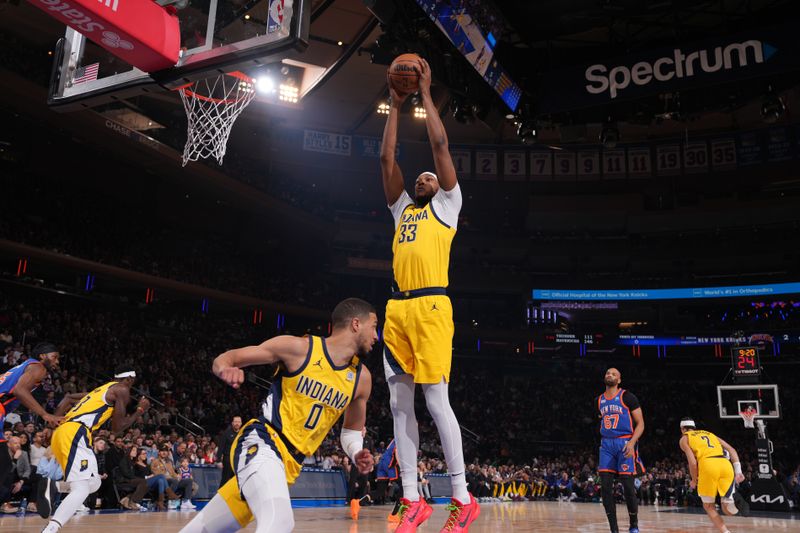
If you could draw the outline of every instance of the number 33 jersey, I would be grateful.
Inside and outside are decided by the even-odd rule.
[[[462,202],[460,186],[456,185],[450,192],[440,189],[424,207],[417,207],[405,190],[390,208],[395,220],[395,232],[392,245],[393,255],[393,271],[397,291],[409,291],[423,288],[448,286],[448,274],[451,245],[456,232],[458,217]]]
[[[273,382],[270,395],[263,405],[263,415],[267,422],[282,435],[300,452],[306,456],[312,456],[343,413],[355,394],[361,370],[361,365],[357,356],[344,366],[336,366],[328,353],[325,337],[308,336],[309,348],[306,360],[299,369],[290,373],[280,369]]]

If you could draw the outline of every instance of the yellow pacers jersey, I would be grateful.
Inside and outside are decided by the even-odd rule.
[[[702,430],[695,430],[686,432],[688,443],[699,464],[704,458],[715,457],[719,457],[724,455],[724,450],[716,435],[710,432]]]
[[[79,401],[65,416],[65,422],[71,421],[80,423],[89,428],[90,432],[93,432],[100,428],[112,415],[114,411],[114,405],[109,405],[106,401],[106,394],[109,388],[119,382],[113,381],[101,386],[90,392]]]
[[[407,291],[430,287],[447,287],[451,245],[457,229],[449,226],[439,219],[433,207],[431,201],[425,207],[418,207],[412,203],[404,209],[394,235],[393,244],[393,269],[398,291]]]
[[[309,336],[309,350],[306,360],[300,369],[291,373],[280,371],[273,382],[271,393],[265,404],[264,413],[267,422],[285,437],[298,451],[307,456],[313,455],[354,396],[361,369],[358,357],[354,356],[350,363],[340,366],[335,366],[327,350],[325,338]]]

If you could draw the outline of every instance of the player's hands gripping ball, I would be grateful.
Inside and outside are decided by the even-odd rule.
[[[363,449],[355,454],[354,459],[355,464],[361,474],[367,474],[371,472],[373,468],[374,464],[373,457],[370,451],[366,449]]]

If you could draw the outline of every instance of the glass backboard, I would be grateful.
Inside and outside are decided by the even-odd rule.
[[[170,3],[175,10],[180,24],[181,42],[180,58],[174,67],[155,72],[144,72],[126,63],[69,27],[57,46],[48,103],[52,106],[66,110],[97,106],[108,102],[142,93],[173,89],[184,84],[224,72],[249,69],[282,60],[289,51],[302,50],[307,46],[310,21],[310,0],[177,0],[159,0],[160,4]]]
[[[757,419],[776,419],[781,417],[781,408],[779,396],[778,385],[722,385],[717,387],[719,415],[721,419],[741,419],[740,413],[749,408],[755,410]]]

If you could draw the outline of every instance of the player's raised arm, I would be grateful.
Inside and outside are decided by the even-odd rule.
[[[362,432],[365,426],[367,401],[371,393],[371,374],[366,366],[362,366],[357,389],[354,397],[344,412],[344,420],[340,438],[342,447],[362,474],[369,473],[373,467],[373,459],[369,450],[364,449]]]
[[[385,126],[381,147],[380,157],[383,183],[387,203],[390,207],[398,200],[404,189],[404,184],[402,172],[395,158],[396,149],[399,111],[407,95],[396,92],[389,82],[389,89],[391,99],[389,113]]]
[[[283,335],[268,340],[259,345],[240,348],[227,351],[215,358],[211,369],[216,376],[234,388],[238,388],[244,381],[244,373],[241,369],[253,365],[283,363],[293,367],[293,362],[307,355],[309,344],[307,339],[295,336]]]
[[[452,190],[457,185],[457,178],[453,162],[449,150],[449,143],[445,128],[439,116],[439,112],[434,104],[430,94],[431,78],[431,70],[426,60],[420,59],[420,77],[419,82],[420,94],[426,114],[426,125],[429,139],[432,149],[435,167],[440,187],[446,191]]]

